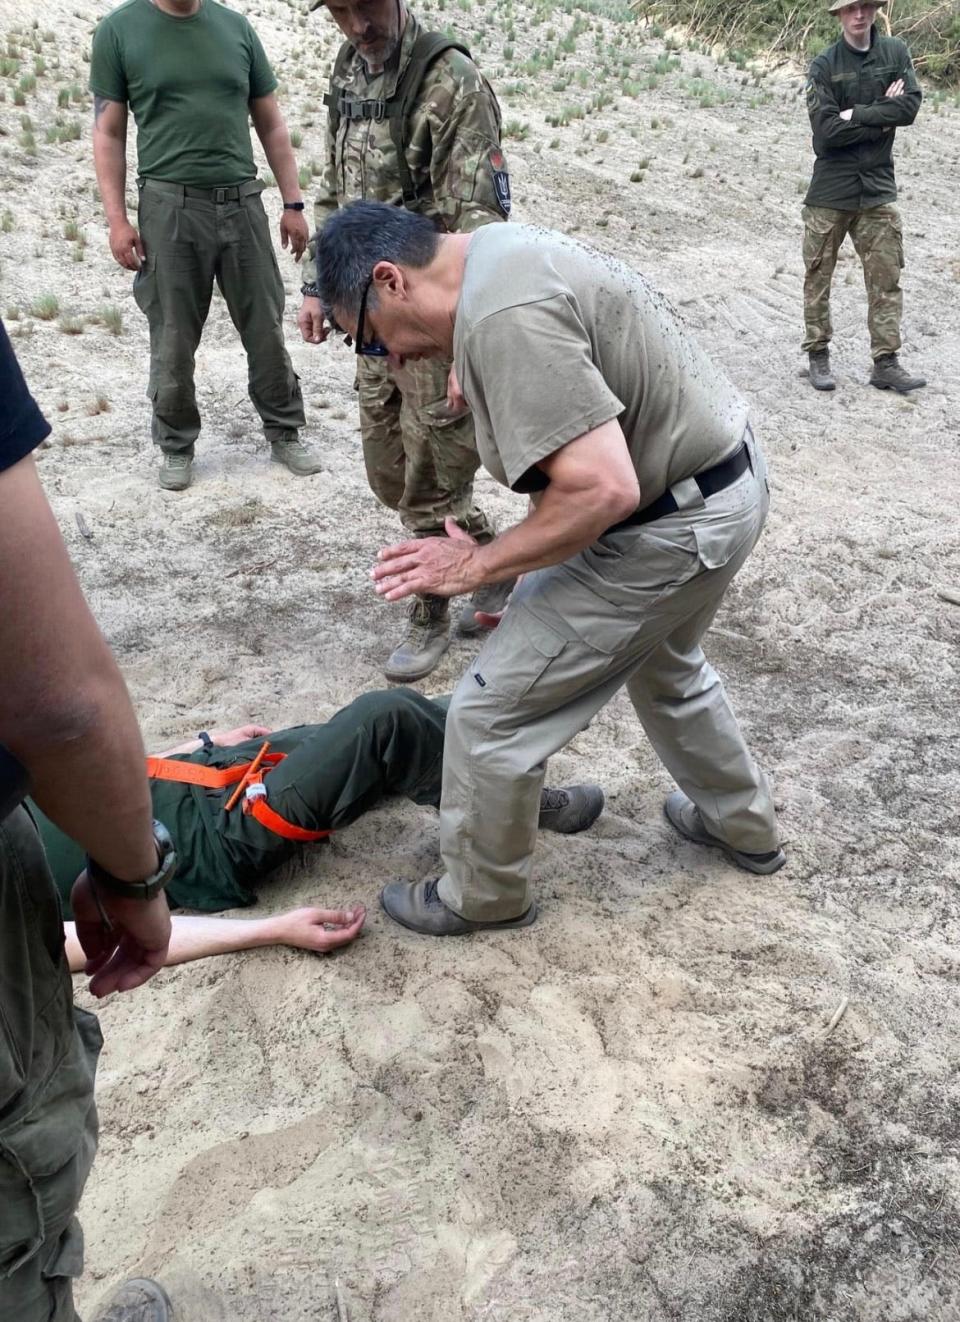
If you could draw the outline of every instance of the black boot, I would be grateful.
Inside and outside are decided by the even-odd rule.
[[[835,380],[831,373],[830,364],[829,349],[825,349],[809,352],[809,378],[814,389],[822,391],[831,391],[835,389]]]
[[[870,383],[879,389],[891,389],[899,393],[905,393],[926,386],[925,378],[910,375],[900,364],[897,354],[880,355],[874,360]]]

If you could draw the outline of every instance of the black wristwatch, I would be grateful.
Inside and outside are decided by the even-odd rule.
[[[313,282],[306,282],[301,285],[301,295],[307,297],[320,298],[320,291],[317,284],[314,280]]]
[[[153,820],[153,835],[158,855],[158,868],[152,875],[141,881],[130,882],[117,879],[87,855],[86,868],[88,876],[95,888],[104,890],[118,897],[141,900],[150,900],[160,893],[176,872],[176,855],[173,842],[166,828],[161,822]]]
[[[303,201],[293,202],[288,202],[284,201],[283,205],[283,209],[301,212],[305,209],[305,204]]]

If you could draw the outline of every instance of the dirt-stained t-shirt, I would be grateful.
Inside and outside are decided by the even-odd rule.
[[[576,438],[613,419],[620,421],[640,484],[642,509],[670,486],[720,461],[741,442],[747,421],[747,402],[681,325],[667,301],[644,278],[620,262],[556,232],[524,225],[491,225],[478,230],[471,239],[455,324],[454,358],[461,386],[474,415],[478,449],[482,462],[497,481],[521,492],[544,487],[547,478],[532,466]]]
[[[259,40],[247,18],[212,0],[202,0],[197,13],[181,19],[158,8],[148,0],[128,0],[102,18],[93,35],[89,88],[96,95],[129,104],[137,124],[138,173],[145,177],[199,187],[233,185],[255,177],[249,122],[249,101],[273,92],[278,84]]]

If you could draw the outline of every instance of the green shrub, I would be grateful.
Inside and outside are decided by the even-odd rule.
[[[30,315],[40,320],[53,320],[59,313],[60,307],[58,298],[52,294],[45,294],[38,297],[30,307]]]

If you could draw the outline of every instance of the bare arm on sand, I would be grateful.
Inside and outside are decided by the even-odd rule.
[[[271,945],[282,945],[322,953],[347,945],[359,935],[365,921],[365,909],[359,904],[350,909],[336,910],[308,907],[256,919],[229,919],[217,917],[173,916],[170,945],[164,963],[166,967],[233,952]],[[84,970],[85,956],[77,938],[74,922],[65,922],[66,952],[71,973],[80,973]]]

